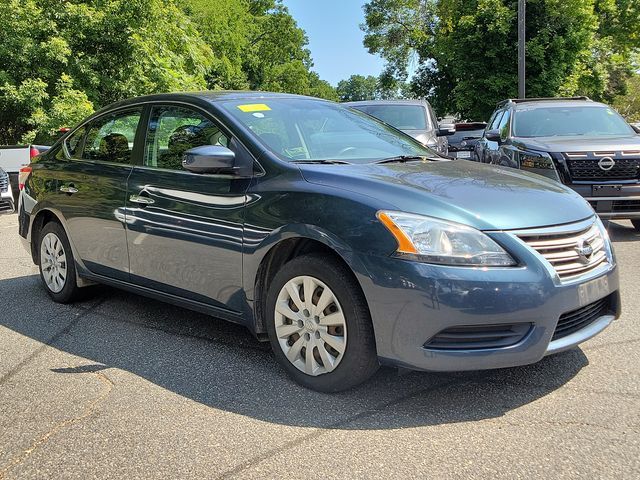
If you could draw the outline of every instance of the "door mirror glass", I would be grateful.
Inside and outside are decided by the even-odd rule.
[[[486,132],[485,137],[487,140],[494,142],[501,143],[502,140],[500,130],[496,129],[494,129]]]
[[[184,152],[182,163],[183,168],[193,173],[208,174],[233,174],[236,172],[235,163],[235,153],[227,147],[216,145],[206,145],[189,149]]]
[[[437,132],[437,136],[450,136],[455,134],[456,132],[456,128],[455,124],[443,123],[444,124],[440,124]]]

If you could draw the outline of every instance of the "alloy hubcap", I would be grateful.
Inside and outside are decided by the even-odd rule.
[[[40,258],[40,265],[44,280],[48,288],[54,293],[59,293],[65,286],[67,275],[67,264],[65,251],[61,241],[54,233],[48,233],[43,239],[41,243]]]
[[[290,362],[301,371],[313,377],[333,371],[341,361],[346,348],[347,334],[345,317],[337,298],[328,286],[316,278],[308,276],[300,276],[288,281],[280,291],[275,308],[275,327],[280,347]]]

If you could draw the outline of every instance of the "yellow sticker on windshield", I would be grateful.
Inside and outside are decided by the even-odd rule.
[[[268,105],[264,104],[247,104],[243,105],[238,105],[237,108],[244,112],[248,113],[253,112],[270,111],[271,109]]]

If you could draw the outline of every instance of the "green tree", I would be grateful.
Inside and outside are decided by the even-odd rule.
[[[188,0],[184,10],[195,19],[205,39],[217,57],[207,79],[210,88],[245,88],[312,95],[337,100],[335,89],[321,79],[311,69],[313,65],[311,55],[307,47],[308,41],[305,32],[301,29],[280,0]]]
[[[93,106],[102,106],[117,100],[136,95],[164,91],[201,89],[206,87],[205,77],[211,67],[213,54],[189,18],[169,0],[4,0],[0,4],[0,23],[4,31],[0,39],[0,142],[7,143],[31,140],[38,129],[51,130],[74,123],[93,110]]]
[[[365,6],[365,45],[371,53],[381,54],[387,61],[385,74],[401,80],[406,80],[411,61],[418,67],[412,82],[412,93],[430,98],[437,110],[455,113],[467,118],[486,119],[500,99],[517,96],[517,0],[370,0]],[[527,68],[528,96],[551,96],[559,94],[587,94],[597,99],[610,99],[623,90],[630,71],[630,55],[638,46],[638,0],[527,0]]]
[[[619,112],[630,122],[640,122],[640,74],[633,75],[627,84],[627,93],[616,98],[614,105]]]
[[[380,87],[378,79],[373,76],[353,75],[345,80],[341,80],[338,84],[337,89],[337,93],[341,101],[345,102],[352,101],[370,100],[380,98]]]

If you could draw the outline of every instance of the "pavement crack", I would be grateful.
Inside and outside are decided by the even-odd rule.
[[[88,418],[95,412],[98,405],[109,396],[114,387],[115,383],[102,372],[91,372],[90,374],[96,377],[103,385],[102,392],[94,399],[87,404],[82,413],[74,417],[59,422],[52,426],[49,430],[39,437],[26,449],[9,461],[4,467],[0,467],[0,480],[4,479],[7,473],[12,469],[21,464],[35,451],[44,445],[54,436],[63,430]]]
[[[274,456],[283,451],[289,450],[309,440],[318,438],[329,433],[333,430],[345,427],[361,419],[371,416],[384,410],[398,405],[406,401],[417,397],[426,393],[432,393],[446,388],[459,382],[458,378],[453,380],[445,381],[436,385],[414,391],[393,400],[376,405],[359,413],[325,426],[314,429],[307,434],[295,438],[279,446],[269,450],[238,465],[218,475],[215,479],[228,479]],[[462,385],[474,382],[471,380],[460,383]]]

